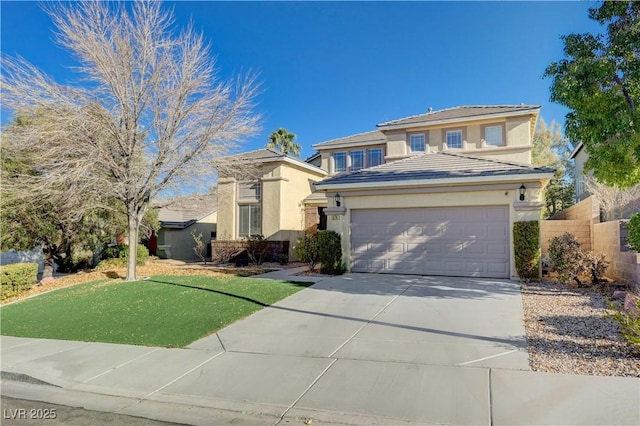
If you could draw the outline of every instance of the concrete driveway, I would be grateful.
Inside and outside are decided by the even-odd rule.
[[[520,291],[517,283],[505,280],[440,277],[420,277],[366,274],[351,274],[328,279],[273,306],[259,312],[220,331],[217,336],[211,336],[194,343],[189,347],[213,349],[222,344],[227,351],[340,359],[404,362],[412,364],[493,367],[528,370]]]
[[[341,277],[329,278],[183,349],[2,337],[3,395],[190,424],[301,424],[303,419],[313,419],[315,424],[466,424],[470,425],[565,424],[640,424],[640,378],[579,376],[529,372],[519,284],[507,280],[350,274]],[[8,376],[52,383],[58,388],[4,381]]]

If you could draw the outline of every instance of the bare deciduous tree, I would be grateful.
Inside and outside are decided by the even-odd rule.
[[[100,194],[97,198],[114,199],[121,203],[128,218],[129,253],[126,280],[136,280],[136,248],[141,220],[153,199],[163,192],[201,183],[206,187],[211,181],[215,167],[224,167],[220,159],[241,139],[256,132],[258,117],[251,110],[257,87],[255,77],[251,75],[225,80],[220,79],[208,46],[202,36],[189,27],[178,33],[174,30],[172,13],[164,11],[159,1],[125,3],[93,1],[88,2],[56,3],[47,9],[57,28],[57,41],[74,55],[78,62],[77,71],[85,78],[80,86],[59,85],[35,67],[21,58],[2,57],[2,78],[3,106],[17,113],[32,114],[39,110],[56,111],[55,119],[20,134],[22,148],[35,150],[40,154],[42,172],[33,188],[46,197],[55,196],[48,191],[62,181],[74,183],[80,194]]]
[[[604,220],[608,221],[623,218],[626,212],[631,212],[640,211],[640,185],[636,185],[628,188],[621,188],[614,186],[609,186],[600,182],[592,176],[585,179],[585,189],[597,199],[600,204],[600,208],[604,215]]]

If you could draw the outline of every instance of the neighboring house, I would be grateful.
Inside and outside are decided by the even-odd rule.
[[[570,159],[574,160],[575,180],[575,191],[576,203],[584,199],[590,195],[586,190],[585,181],[590,174],[585,174],[585,164],[588,159],[588,155],[581,141],[575,148],[570,155]]]
[[[617,190],[611,187],[611,191],[606,191],[602,194],[591,194],[587,189],[587,180],[594,176],[592,171],[585,173],[585,165],[590,156],[581,141],[575,148],[570,155],[570,159],[574,160],[575,174],[576,203],[585,199],[591,195],[595,195],[599,202],[603,203],[602,197],[609,200],[607,204],[616,206],[613,210],[601,208],[601,220],[606,221],[616,219],[629,219],[633,213],[637,212],[640,208],[640,197],[628,198],[624,200],[615,197]],[[637,195],[638,190],[634,191]]]
[[[234,170],[222,172],[218,180],[218,240],[240,240],[253,235],[262,235],[273,241],[288,241],[290,249],[288,255],[292,260],[294,256],[292,249],[295,243],[305,230],[305,206],[302,201],[312,193],[314,183],[326,178],[327,174],[324,170],[298,159],[293,158],[272,149],[266,148],[227,158],[230,164],[235,165]]]
[[[195,244],[192,232],[197,235],[202,234],[202,240],[207,247],[205,255],[211,257],[211,241],[216,239],[217,225],[217,195],[191,195],[176,199],[159,209],[158,218],[161,226],[157,239],[158,256],[164,258],[170,258],[183,260],[198,259],[193,249]]]
[[[296,229],[327,228],[342,234],[343,259],[350,271],[510,278],[516,276],[512,237],[513,222],[524,220],[539,220],[542,206],[541,191],[553,176],[553,169],[531,166],[532,142],[540,107],[527,105],[506,106],[465,106],[436,111],[379,124],[376,130],[312,145],[319,152],[306,160],[314,172],[314,178],[322,181],[295,194],[287,191],[274,203],[265,196],[258,200],[264,221],[271,215],[270,221],[285,221],[291,214],[304,225]],[[236,239],[240,228],[225,215],[237,215],[242,200],[237,196],[239,181],[222,181],[236,188],[236,192],[220,193],[219,230],[223,228]],[[276,153],[278,161],[288,164],[301,162]],[[285,201],[299,209],[275,209],[274,205]],[[265,236],[277,235],[284,227],[271,227]],[[223,218],[223,199],[232,204]],[[293,176],[286,184],[295,185]],[[298,179],[314,181],[306,176]],[[271,176],[263,173],[261,180]]]

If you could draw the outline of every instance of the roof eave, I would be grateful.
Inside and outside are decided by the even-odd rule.
[[[330,144],[332,142],[321,143],[311,146],[315,149],[319,151],[337,148],[347,148],[357,146],[368,146],[385,144],[387,139],[376,139],[378,140],[364,141],[355,141],[345,142]]]
[[[553,178],[554,172],[540,172],[538,173],[518,173],[506,175],[499,175],[468,177],[445,178],[392,181],[374,181],[370,182],[326,183],[320,182],[315,184],[318,190],[340,190],[370,188],[371,189],[375,188],[424,187],[429,187],[455,185],[467,185],[510,182],[543,181],[547,181]]]
[[[584,143],[580,142],[578,144],[571,153],[569,157],[570,159],[574,159],[581,150],[583,148],[583,144]]]
[[[419,121],[401,124],[389,124],[381,123],[376,126],[381,130],[386,130],[403,129],[413,127],[423,127],[447,124],[454,124],[462,122],[477,121],[495,118],[505,118],[530,114],[537,115],[541,107],[537,106],[535,107],[509,112],[501,112],[478,115],[428,121]]]

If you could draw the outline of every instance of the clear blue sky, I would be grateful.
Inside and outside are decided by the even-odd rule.
[[[264,115],[261,132],[243,145],[243,151],[263,147],[271,131],[283,126],[296,134],[303,149],[302,158],[313,153],[312,144],[373,129],[380,122],[453,106],[485,104],[540,104],[544,120],[564,123],[565,108],[549,102],[549,80],[541,77],[548,64],[563,57],[561,35],[576,32],[603,32],[598,24],[588,19],[587,8],[600,4],[592,2],[202,2],[167,2],[166,7],[174,7],[177,25],[182,26],[191,20],[211,43],[223,76],[250,70],[259,71],[263,90],[256,109]],[[70,78],[71,56],[54,44],[50,19],[35,2],[13,2],[1,1],[1,46],[4,53],[23,56],[62,83]]]

